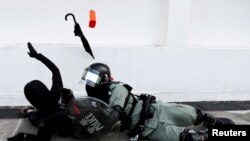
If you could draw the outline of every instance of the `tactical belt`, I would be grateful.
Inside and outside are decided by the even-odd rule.
[[[126,108],[130,98],[132,96],[133,99],[132,106],[128,114],[129,117],[131,117],[134,111],[135,107],[138,102],[138,100],[142,100],[143,102],[142,109],[140,115],[140,119],[139,121],[132,130],[129,131],[128,134],[130,137],[134,137],[138,135],[139,137],[139,139],[146,139],[141,134],[144,129],[144,124],[146,119],[154,118],[153,117],[155,112],[155,108],[150,104],[155,103],[156,103],[156,97],[148,94],[142,94],[139,96],[136,95],[136,98],[135,95],[131,93],[132,89],[132,87],[127,84],[123,84],[123,85],[129,92],[128,96],[126,97],[125,102],[123,107],[123,111]]]
[[[136,105],[138,101],[132,93],[131,94],[132,87],[127,84],[123,84],[123,85],[129,92],[128,96],[126,98],[123,108],[124,111],[125,109],[126,108],[130,98],[132,96],[133,99],[132,106],[128,114],[128,116],[130,116],[131,117],[134,111]]]
[[[144,139],[146,138],[141,135],[143,134],[141,134],[144,129],[145,125],[144,124],[146,119],[154,118],[153,117],[155,112],[155,108],[150,104],[155,103],[156,103],[156,97],[151,95],[146,94],[142,94],[137,98],[143,101],[142,109],[140,115],[140,119],[139,121],[133,129],[129,131],[128,135],[131,137],[134,137],[138,135],[139,137],[139,139]]]

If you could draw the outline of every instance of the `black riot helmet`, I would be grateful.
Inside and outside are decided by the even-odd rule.
[[[107,103],[108,103],[110,95],[109,94],[109,85],[110,85],[112,80],[111,75],[110,69],[108,66],[108,65],[101,63],[94,63],[85,69],[83,75],[81,79],[85,81],[86,85],[85,87],[88,95],[102,100]]]

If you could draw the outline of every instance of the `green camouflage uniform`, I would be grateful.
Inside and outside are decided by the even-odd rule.
[[[192,125],[195,123],[197,117],[196,110],[194,107],[188,105],[172,103],[169,103],[158,101],[156,103],[152,104],[155,108],[156,110],[153,118],[147,119],[145,121],[145,128],[143,132],[142,133],[143,136],[147,137],[151,140],[160,141],[179,141],[180,135],[184,130],[187,126]],[[111,92],[111,96],[109,105],[114,106],[118,105],[122,107],[123,107],[127,96],[129,93],[127,89],[122,85],[118,83],[114,83],[116,84],[111,84],[110,88]],[[142,109],[142,101],[139,101],[136,105],[135,109],[131,117],[132,119],[132,124],[131,129],[136,125],[140,118],[140,113]],[[125,110],[126,113],[128,114],[132,105],[133,99],[131,96]]]

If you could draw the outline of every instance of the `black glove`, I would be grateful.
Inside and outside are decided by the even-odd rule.
[[[28,42],[28,47],[30,52],[28,52],[29,56],[32,57],[36,58],[38,55],[37,51],[36,51],[30,42]]]
[[[75,36],[83,37],[82,36],[83,34],[79,24],[75,24],[74,29]]]

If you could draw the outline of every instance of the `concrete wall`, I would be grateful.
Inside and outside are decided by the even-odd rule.
[[[164,101],[198,101],[221,100],[249,100],[250,84],[250,41],[250,34],[248,25],[250,12],[247,8],[250,4],[247,0],[185,0],[153,0],[120,1],[110,0],[102,2],[96,0],[88,1],[63,1],[59,4],[55,1],[34,2],[26,0],[22,1],[31,4],[24,7],[20,7],[21,2],[13,0],[1,4],[0,13],[2,23],[0,37],[0,59],[1,63],[0,76],[0,105],[19,105],[28,104],[23,95],[23,86],[28,82],[34,79],[42,80],[47,86],[51,87],[51,73],[39,62],[28,57],[26,43],[30,40],[38,51],[44,54],[57,64],[61,71],[65,87],[71,88],[77,96],[84,95],[84,87],[78,83],[83,69],[93,62],[103,62],[109,65],[115,79],[133,85],[135,93],[146,92],[154,94]],[[96,59],[92,59],[83,49],[78,38],[73,36],[73,20],[64,21],[64,15],[69,12],[74,13],[91,45]],[[88,13],[89,9],[95,9],[97,13],[102,15],[97,20],[97,27],[93,29],[88,28]],[[82,19],[78,16],[87,16]],[[24,13],[29,15],[21,17]]]

